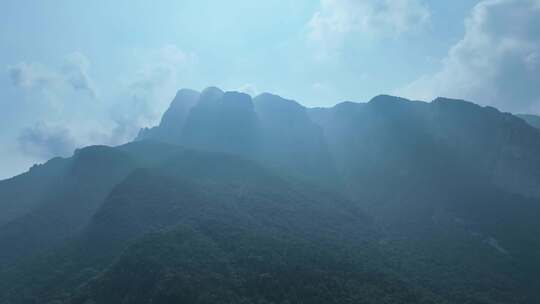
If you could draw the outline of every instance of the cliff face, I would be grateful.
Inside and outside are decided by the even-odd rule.
[[[157,127],[142,130],[136,141],[119,147],[94,146],[80,149],[71,158],[56,158],[13,179],[0,181],[0,210],[9,211],[0,217],[0,303],[171,303],[189,299],[189,303],[213,303],[225,300],[229,303],[336,303],[356,302],[377,303],[538,303],[540,263],[540,132],[516,116],[463,101],[440,98],[428,103],[383,95],[365,103],[345,102],[330,108],[309,108],[275,95],[263,94],[252,99],[249,95],[209,88],[200,93],[181,89]]]
[[[311,120],[305,107],[293,101],[269,94],[263,94],[252,99],[249,95],[235,92],[224,92],[217,88],[206,88],[200,95],[192,91],[180,90],[170,107],[164,115],[160,125],[149,129],[142,129],[136,140],[155,140],[208,151],[227,152],[260,161],[272,167],[285,168],[296,174],[318,178],[329,175],[335,178],[336,172],[324,136],[322,128]]]
[[[150,139],[203,150],[232,153],[256,160],[266,165],[289,170],[294,173],[337,184],[349,184],[349,188],[359,189],[356,185],[379,181],[384,178],[388,182],[401,183],[401,179],[420,177],[427,179],[441,178],[436,175],[446,171],[446,178],[450,178],[448,174],[466,174],[514,193],[527,196],[540,197],[540,150],[539,131],[513,115],[488,107],[481,107],[466,101],[439,98],[430,103],[419,102],[385,95],[378,96],[366,104],[347,102],[328,108],[308,109],[297,103],[271,94],[262,94],[252,99],[249,95],[233,92],[224,92],[212,86],[201,93],[186,89],[180,90],[163,117],[159,126],[141,131],[137,140]],[[453,170],[447,170],[450,163]]]

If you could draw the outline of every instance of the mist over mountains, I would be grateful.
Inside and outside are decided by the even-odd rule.
[[[294,101],[266,93],[256,96],[209,87],[201,92],[187,89],[179,90],[158,126],[142,129],[132,143],[116,147],[94,146],[78,149],[71,158],[54,158],[0,184],[0,303],[533,303],[539,302],[540,270],[540,136],[536,116],[517,116],[465,101],[438,98],[429,103],[382,95],[366,103],[344,102],[330,108],[307,108]]]

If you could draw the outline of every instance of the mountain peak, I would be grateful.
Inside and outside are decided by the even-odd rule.
[[[185,96],[189,96],[198,95],[201,93],[197,91],[192,89],[186,88],[181,88],[183,89],[179,89],[176,94],[174,99],[181,98]]]
[[[463,100],[464,99],[459,99],[444,97],[437,97],[431,102],[434,103],[451,103],[458,104],[477,105],[471,102]]]
[[[438,97],[431,102],[431,103],[435,105],[444,106],[444,107],[453,109],[458,111],[479,112],[495,114],[500,114],[501,112],[497,109],[491,106],[482,106],[472,102],[460,99],[455,99],[443,97]]]
[[[307,108],[293,101],[266,92],[252,99],[249,95],[210,87],[202,92],[180,89],[159,125],[140,133],[141,141],[117,147],[92,146],[77,150],[73,157],[48,162],[24,175],[0,183],[0,269],[10,269],[0,272],[0,303],[52,303],[56,300],[73,304],[130,302],[161,303],[185,300],[190,303],[224,301],[234,303],[322,302],[332,298],[336,304],[364,298],[370,303],[456,303],[484,301],[494,303],[540,303],[535,278],[540,269],[535,253],[540,251],[540,203],[540,132],[512,115],[459,100],[440,98],[428,103],[386,95],[375,96],[369,103],[344,102],[328,108]],[[372,279],[409,277],[412,287],[427,291],[416,296],[404,293],[400,281],[372,281]],[[522,294],[524,302],[513,301]]]
[[[380,94],[382,95],[378,95],[372,98],[368,103],[385,103],[404,102],[408,102],[412,101],[401,97],[399,97],[390,95]]]
[[[305,107],[293,100],[286,99],[280,96],[269,93],[262,93],[254,98],[253,100],[258,111],[262,113],[274,113],[278,115],[285,115],[295,113],[305,113]],[[277,116],[272,118],[273,119],[277,119]]]
[[[180,89],[171,103],[168,110],[164,114],[162,118],[162,123],[169,123],[166,121],[172,118],[169,116],[175,116],[177,111],[185,111],[184,107],[185,108],[190,108],[197,102],[199,97],[201,93],[197,91],[189,89]]]
[[[247,101],[251,102],[251,96],[245,93],[234,91],[228,91],[223,94],[222,99],[225,101],[245,102]]]
[[[253,114],[246,114],[254,112],[254,107],[251,96],[245,93],[238,92],[234,91],[228,91],[223,94],[221,100],[221,106],[224,107],[225,112],[223,114],[227,113],[231,114],[230,110],[231,111],[239,111],[248,115],[249,116]],[[236,117],[239,119],[242,119],[246,117]]]
[[[219,88],[214,86],[212,86],[205,88],[201,93],[201,99],[206,98],[220,98],[224,93],[224,91]]]

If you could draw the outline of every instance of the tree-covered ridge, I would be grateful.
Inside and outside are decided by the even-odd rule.
[[[428,104],[382,95],[365,104],[346,102],[331,108],[308,109],[293,101],[267,93],[252,99],[247,95],[210,88],[201,93],[181,89],[158,127],[142,131],[137,141],[118,147],[95,146],[78,150],[72,158],[54,159],[18,177],[0,182],[0,207],[10,211],[0,219],[0,303],[446,303],[535,303],[539,301],[540,245],[540,169],[540,133],[517,116],[462,101],[438,99]]]

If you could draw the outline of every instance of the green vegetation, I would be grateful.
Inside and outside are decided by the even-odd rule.
[[[20,176],[0,182],[0,207],[10,211],[0,219],[0,303],[396,303],[540,303],[538,275],[540,271],[540,158],[540,132],[514,116],[461,101],[439,99],[429,105],[381,95],[368,104],[344,103],[329,109],[308,109],[274,95],[260,95],[252,105],[248,95],[223,93],[214,87],[200,94],[190,91],[179,93],[160,126],[140,132],[140,140],[114,148],[98,146],[81,149],[68,159],[54,159]]]

